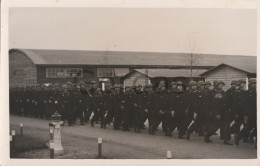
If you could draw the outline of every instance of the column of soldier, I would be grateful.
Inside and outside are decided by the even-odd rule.
[[[192,81],[186,86],[180,81],[171,83],[171,90],[166,90],[165,82],[161,81],[156,92],[153,90],[153,86],[149,84],[143,87],[139,85],[131,87],[129,86],[124,87],[119,85],[112,86],[106,83],[104,91],[97,87],[95,81],[91,81],[91,86],[88,90],[83,82],[77,85],[70,83],[61,85],[57,84],[46,86],[39,86],[10,89],[10,109],[12,114],[16,114],[23,116],[49,119],[56,110],[62,115],[62,120],[67,120],[69,127],[76,123],[76,119],[80,119],[80,124],[90,123],[93,128],[95,124],[100,124],[100,127],[105,129],[112,124],[115,130],[130,131],[130,129],[139,132],[145,128],[144,123],[148,120],[149,134],[153,135],[158,131],[158,127],[161,123],[165,136],[172,136],[173,131],[177,129],[178,138],[190,140],[193,132],[204,137],[204,141],[208,143],[213,141],[209,138],[213,135],[220,129],[220,139],[223,139],[225,145],[232,145],[231,140],[231,135],[234,134],[235,145],[239,145],[240,140],[251,143],[256,136],[256,79],[249,79],[249,89],[245,91],[245,80],[232,81],[231,86],[226,92],[223,90],[224,82],[220,80],[213,81],[213,87],[210,82],[198,81],[200,82]]]

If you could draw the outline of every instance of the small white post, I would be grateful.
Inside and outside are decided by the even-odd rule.
[[[98,140],[98,158],[101,158],[102,156],[102,138],[99,137]]]
[[[167,159],[171,159],[172,158],[172,154],[171,151],[167,151]]]

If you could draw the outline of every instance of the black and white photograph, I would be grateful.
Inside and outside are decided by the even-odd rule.
[[[8,11],[8,65],[8,108],[9,124],[5,125],[9,134],[10,159],[93,159],[99,160],[112,159],[257,159],[257,36],[257,9],[221,8],[144,8],[46,7],[10,7]]]

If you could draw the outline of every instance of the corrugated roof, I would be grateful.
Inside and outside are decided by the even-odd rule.
[[[26,54],[35,64],[40,65],[144,65],[151,66],[153,65],[188,66],[190,62],[190,54],[186,53],[173,53],[151,52],[134,52],[112,51],[93,51],[71,50],[51,50],[29,49],[12,49],[9,51],[20,51]],[[228,64],[232,66],[236,66],[242,69],[251,73],[256,73],[256,56],[229,56],[225,55],[205,54],[193,54],[194,58],[193,59],[194,61],[193,66],[216,66],[223,63]]]
[[[190,77],[191,75],[191,70],[189,69],[136,69],[133,71],[136,71],[148,76],[148,77],[152,78],[159,77],[168,77],[166,78],[173,77]],[[207,71],[208,70],[195,69],[197,70],[193,70],[192,75],[192,77],[199,77],[199,75]]]

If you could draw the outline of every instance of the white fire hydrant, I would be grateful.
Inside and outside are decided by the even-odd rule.
[[[53,145],[54,153],[55,154],[59,154],[63,153],[63,149],[61,141],[61,126],[65,125],[64,124],[64,121],[61,121],[61,116],[57,111],[52,115],[52,119],[53,121],[49,123],[50,129],[51,130],[53,130],[53,140],[52,140],[54,147]]]

